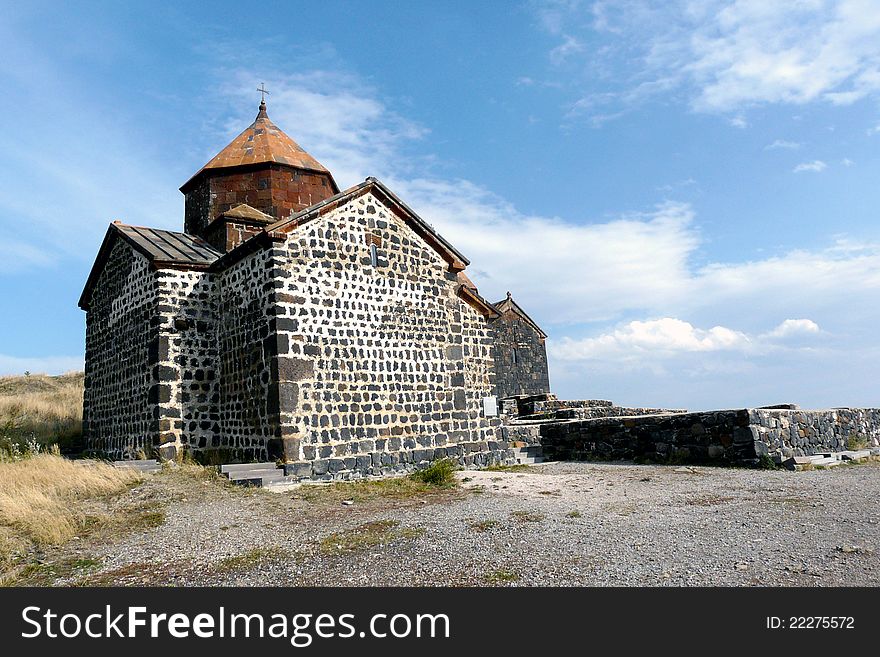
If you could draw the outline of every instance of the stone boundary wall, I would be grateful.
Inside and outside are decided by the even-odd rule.
[[[435,460],[450,458],[458,465],[468,469],[480,468],[495,465],[511,465],[515,463],[514,453],[507,442],[489,440],[448,445],[444,447],[394,451],[375,451],[365,454],[340,457],[335,457],[288,463],[283,466],[285,475],[296,477],[302,480],[351,480],[371,476],[385,476],[417,470],[426,466]]]
[[[783,410],[773,409],[735,409],[717,411],[553,422],[540,425],[540,440],[545,458],[553,460],[621,460],[642,459],[663,462],[683,462],[744,465],[757,463],[763,455],[778,460],[792,456],[846,450],[849,437],[873,447],[880,445],[880,409]]]

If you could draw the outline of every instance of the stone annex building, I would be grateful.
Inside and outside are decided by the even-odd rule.
[[[373,178],[341,192],[330,172],[284,133],[269,118],[262,102],[256,120],[180,188],[186,199],[183,233],[112,222],[78,303],[87,314],[83,429],[88,449],[120,460],[142,454],[174,458],[186,451],[208,462],[282,459],[297,476],[321,476],[341,471],[376,474],[450,456],[469,466],[510,461],[510,453],[499,432],[498,398],[549,393],[545,333],[510,296],[496,304],[484,299],[464,272],[470,261],[381,182]]]

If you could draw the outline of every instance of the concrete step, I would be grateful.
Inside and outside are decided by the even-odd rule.
[[[253,463],[233,464],[221,465],[219,468],[220,473],[223,474],[240,471],[245,471],[263,469],[276,469],[278,465],[274,462],[260,462],[258,463]]]
[[[273,473],[269,473],[262,471],[247,473],[237,473],[230,478],[231,482],[237,485],[260,487],[265,487],[276,482],[280,482],[288,479],[281,470],[277,470]]]
[[[156,460],[124,460],[113,462],[114,467],[132,469],[142,472],[156,472],[162,470],[162,465]]]
[[[283,469],[275,468],[271,469],[265,468],[260,468],[251,470],[231,472],[226,475],[228,479],[233,480],[250,477],[271,477],[277,475],[283,476],[284,472]]]
[[[851,461],[855,461],[865,459],[871,457],[871,450],[864,449],[866,450],[848,450],[840,453],[839,456],[844,460]]]
[[[542,449],[540,445],[530,445],[532,446],[521,447],[514,450],[514,457],[517,463],[529,465],[542,463],[544,462]]]

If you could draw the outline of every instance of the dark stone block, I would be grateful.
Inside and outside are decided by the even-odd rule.
[[[288,462],[297,461],[300,457],[300,439],[295,437],[282,437],[280,438],[272,438],[267,441],[267,451],[270,460],[280,460]]]
[[[463,357],[463,351],[461,346],[450,346],[446,348],[446,354],[448,359],[453,360],[461,360]]]
[[[171,398],[171,386],[164,384],[157,384],[150,387],[148,395],[148,402],[152,404],[161,404],[170,402]]]
[[[313,361],[305,359],[279,357],[278,362],[278,375],[280,381],[294,382],[312,378],[314,375],[314,365]]]
[[[312,463],[307,461],[301,461],[299,462],[287,463],[283,466],[285,475],[303,478],[312,476]]]

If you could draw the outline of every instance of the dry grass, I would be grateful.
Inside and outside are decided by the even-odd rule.
[[[319,547],[321,553],[331,555],[355,552],[364,550],[402,540],[420,538],[425,532],[424,528],[398,528],[399,522],[395,520],[375,520],[346,531],[333,533],[321,540]]]
[[[30,546],[58,545],[74,537],[90,521],[82,506],[84,500],[116,494],[141,480],[141,475],[135,471],[115,468],[108,464],[84,461],[71,461],[54,454],[42,454],[12,462],[0,462],[0,565],[4,570]]]
[[[34,443],[43,446],[59,443],[63,449],[69,447],[74,448],[82,433],[83,372],[74,372],[58,376],[36,375],[0,377],[0,450],[10,451],[14,445],[22,446],[28,443]]]
[[[412,477],[397,477],[393,478],[347,482],[339,482],[322,485],[305,485],[297,490],[296,497],[312,504],[337,505],[344,500],[350,500],[356,503],[370,502],[380,500],[410,500],[443,501],[459,494],[455,484],[439,486],[417,480]]]

